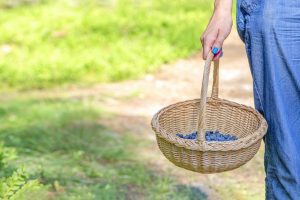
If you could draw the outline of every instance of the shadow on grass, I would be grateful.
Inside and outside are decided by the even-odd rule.
[[[186,193],[186,199],[193,200],[205,200],[207,199],[207,195],[198,187],[186,185],[177,185],[175,186],[177,193]]]
[[[4,141],[6,145],[17,149],[19,158],[14,165],[24,164],[33,177],[39,177],[42,183],[49,185],[50,194],[57,199],[205,199],[205,196],[199,189],[181,185],[176,185],[176,181],[169,175],[161,171],[155,171],[135,157],[139,156],[137,152],[138,144],[142,139],[127,133],[118,134],[99,123],[99,119],[106,114],[90,102],[92,101],[51,99],[47,100],[25,99],[21,100],[1,102],[0,111],[0,139]]]

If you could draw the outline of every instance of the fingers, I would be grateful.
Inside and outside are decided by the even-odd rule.
[[[202,56],[204,60],[206,59],[209,51],[213,51],[212,52],[214,55],[213,61],[218,59],[223,55],[222,46],[225,39],[224,34],[223,35],[220,31],[216,34],[210,32],[208,36],[205,32],[201,38],[201,42],[203,47],[203,54]]]
[[[222,34],[221,30],[220,32],[219,30],[218,35],[214,41],[213,46],[213,50],[216,48],[215,52],[212,52],[215,54],[222,48],[224,40],[225,40],[224,34]]]
[[[201,38],[202,48],[203,46],[203,52],[202,56],[204,60],[206,59],[209,51],[211,51],[211,50],[216,39],[218,34],[216,33],[218,32],[213,33],[215,32],[211,32],[208,34],[204,33]]]
[[[220,31],[219,30],[218,35],[217,39],[214,42],[212,52],[214,53],[214,57],[213,60],[216,60],[220,58],[223,54],[222,48],[223,44],[223,43],[226,38],[222,32]]]

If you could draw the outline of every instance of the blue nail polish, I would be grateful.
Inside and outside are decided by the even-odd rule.
[[[215,47],[212,49],[212,53],[214,54],[218,53],[219,48]]]

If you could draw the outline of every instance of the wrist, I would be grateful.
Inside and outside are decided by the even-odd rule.
[[[214,16],[218,17],[219,18],[232,18],[232,14],[231,10],[216,9],[214,11]]]

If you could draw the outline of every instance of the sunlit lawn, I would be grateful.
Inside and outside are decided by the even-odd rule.
[[[43,88],[51,86],[60,86],[64,84],[88,84],[97,82],[116,81],[133,78],[152,71],[164,63],[172,61],[177,58],[187,56],[199,49],[200,45],[198,39],[206,24],[212,8],[212,2],[205,0],[176,1],[160,0],[120,0],[116,1],[110,0],[57,0],[49,1],[45,0],[36,4],[16,7],[11,9],[0,9],[0,75],[1,87],[26,88]],[[17,2],[26,0],[4,1],[5,2]]]

